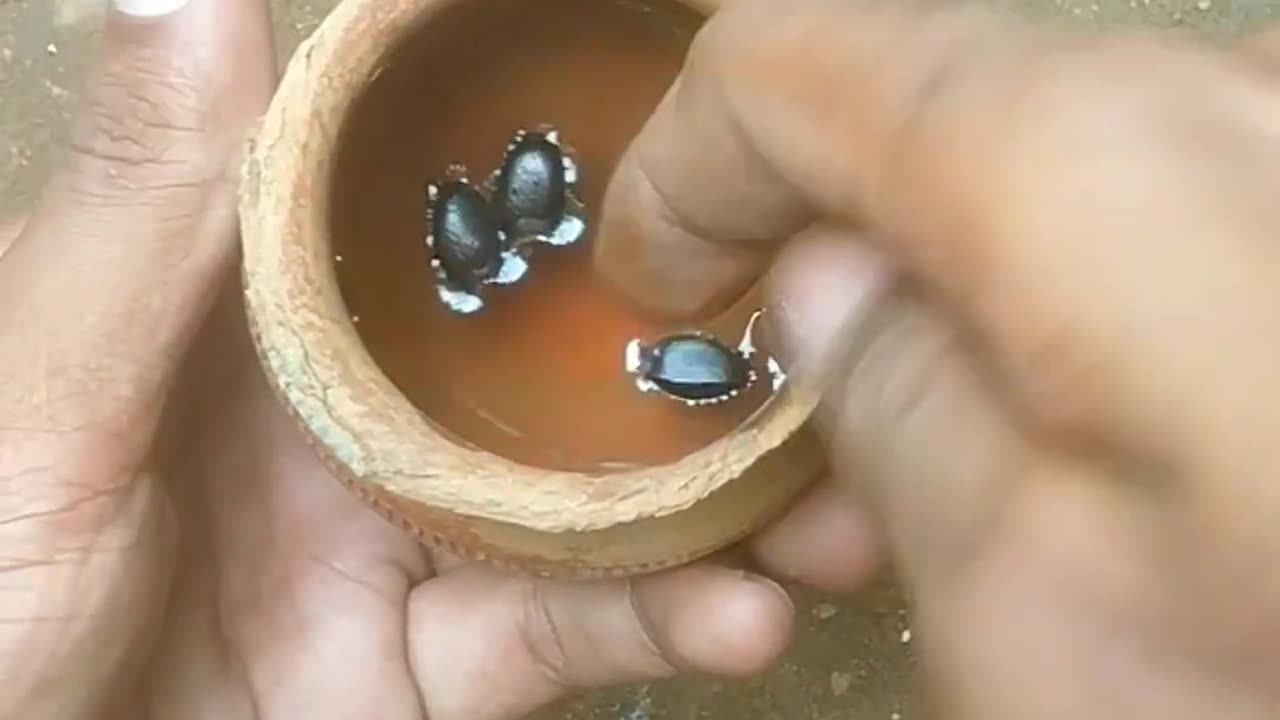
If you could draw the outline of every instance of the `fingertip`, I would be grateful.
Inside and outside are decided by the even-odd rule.
[[[789,595],[781,585],[771,579],[751,573],[744,573],[733,594],[726,593],[725,600],[716,617],[721,626],[707,633],[708,649],[716,651],[722,665],[716,669],[708,657],[708,670],[726,676],[742,677],[756,674],[768,668],[785,652],[793,636],[795,607]]]
[[[751,573],[714,566],[695,566],[639,583],[637,589],[639,612],[668,659],[683,669],[725,677],[749,676],[765,670],[781,656],[790,643],[794,626],[794,604],[785,590],[773,580]]]
[[[758,534],[751,542],[751,550],[760,566],[772,575],[826,592],[851,592],[863,588],[874,576],[883,560],[883,543],[878,526],[870,514],[851,497],[846,489],[829,480],[820,483],[797,503],[787,514]]]

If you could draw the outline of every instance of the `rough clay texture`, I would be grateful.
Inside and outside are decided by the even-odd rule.
[[[332,269],[327,194],[314,180],[331,176],[337,136],[334,126],[363,87],[381,71],[384,53],[401,42],[421,18],[442,6],[432,0],[393,3],[386,0],[347,0],[300,46],[259,129],[245,165],[241,196],[245,297],[255,342],[271,383],[343,481],[387,517],[424,538],[445,542],[466,557],[484,558],[505,566],[565,577],[592,577],[654,570],[709,553],[747,533],[786,504],[819,469],[817,446],[794,433],[808,417],[821,395],[809,383],[789,384],[740,430],[672,464],[595,477],[528,467],[448,441],[404,398],[363,349],[340,298]]]
[[[921,716],[910,674],[913,661],[904,630],[910,625],[897,592],[887,585],[855,598],[838,598],[798,592],[799,637],[784,662],[772,671],[751,681],[727,682],[691,679],[640,685],[597,694],[541,713],[536,720],[648,720],[657,718],[719,720],[905,720]],[[63,146],[69,112],[74,108],[84,64],[93,57],[98,19],[105,0],[0,0],[0,187],[0,224],[29,209]],[[1089,25],[1147,23],[1165,27],[1196,26],[1233,33],[1273,17],[1280,8],[1278,0],[1002,0]],[[282,60],[333,6],[334,0],[273,0]]]

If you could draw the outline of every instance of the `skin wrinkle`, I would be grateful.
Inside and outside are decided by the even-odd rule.
[[[97,78],[93,91],[86,95],[86,102],[81,119],[83,131],[75,134],[81,142],[106,141],[106,145],[139,151],[135,153],[122,152],[121,156],[129,159],[128,164],[164,160],[165,153],[155,151],[179,148],[193,152],[205,145],[217,115],[211,106],[202,76],[210,71],[202,68],[198,73],[190,73],[190,57],[170,58],[163,52],[135,51],[132,55],[105,66]],[[152,146],[158,139],[164,143],[159,147]]]
[[[244,701],[248,703],[253,718],[264,718],[262,692],[245,650],[239,640],[239,633],[232,629],[235,623],[228,618],[236,616],[236,607],[228,596],[233,591],[234,585],[221,579],[230,573],[224,549],[214,538],[215,526],[220,520],[219,513],[211,513],[209,522],[200,524],[204,535],[202,546],[208,557],[207,566],[212,574],[211,580],[214,590],[209,616],[213,633],[219,645],[215,653],[228,675],[238,679]],[[230,410],[235,396],[230,391],[223,395],[214,394],[209,397],[216,404],[226,404],[226,409]],[[212,504],[213,499],[196,495],[196,505]],[[200,432],[207,442],[212,442],[214,435]],[[250,446],[248,457],[256,457],[256,448]]]
[[[116,433],[115,440],[129,440],[128,436],[136,432],[135,417],[150,414],[148,402],[137,388],[125,382],[128,375],[110,361],[97,357],[76,361],[53,351],[67,333],[66,329],[58,332],[43,324],[53,319],[46,315],[47,309],[33,303],[23,318],[0,318],[0,329],[6,325],[32,346],[37,357],[11,370],[14,381],[21,377],[25,382],[10,382],[0,387],[0,428],[18,428],[33,432],[49,432],[95,434]],[[92,414],[81,412],[79,404],[91,397],[96,400],[105,396],[112,402],[123,406],[120,410],[129,432],[111,430],[113,423],[95,418]],[[75,319],[78,327],[87,326],[97,318],[92,315]],[[12,251],[14,260],[25,248],[16,243]],[[97,384],[89,393],[84,386]]]
[[[95,647],[95,639],[99,633],[85,629],[103,623],[118,612],[116,588],[132,594],[133,588],[119,588],[119,578],[113,578],[106,587],[99,585],[103,570],[115,567],[135,549],[145,545],[144,533],[154,530],[163,535],[163,518],[154,514],[155,522],[141,521],[133,526],[120,526],[106,521],[86,528],[88,535],[73,548],[60,550],[65,567],[60,573],[37,575],[38,582],[58,582],[52,593],[55,598],[78,597],[75,606],[84,612],[67,616],[61,624],[27,626],[28,632],[37,632],[43,637],[38,646],[45,649],[46,661],[38,662],[29,657],[22,658],[26,689],[18,697],[39,697],[58,686],[60,674],[52,669],[66,663],[66,658],[87,652],[109,662],[94,671],[99,679],[112,675],[127,649]],[[121,483],[121,487],[138,494],[125,505],[115,503],[117,512],[132,516],[140,502],[147,503],[155,491],[150,477],[144,477],[141,482]],[[111,536],[121,531],[128,534],[120,543],[111,542]],[[81,697],[73,701],[82,704],[93,701],[93,697]]]
[[[765,267],[772,256],[776,254],[776,249],[761,243],[758,239],[753,243],[739,244],[724,241],[720,238],[710,239],[712,236],[697,232],[688,236],[692,241],[710,248],[714,247],[724,260],[729,254],[735,255],[735,263],[756,267]],[[648,188],[661,205],[659,212],[677,227],[687,232],[689,228],[696,227],[690,217],[680,215],[679,205],[655,183],[637,160],[636,178]],[[746,290],[754,279],[745,275],[743,279],[736,286],[721,291],[715,303],[709,304],[705,299],[697,304],[701,314],[719,311],[731,304],[735,296]]]
[[[175,175],[200,180],[191,182],[193,190],[207,191],[211,181],[223,174],[222,167],[214,168],[201,150],[200,138],[207,132],[196,118],[189,118],[190,122],[180,122],[178,118],[165,118],[174,111],[158,104],[155,99],[137,93],[123,103],[133,108],[126,122],[115,109],[92,111],[95,106],[122,102],[117,98],[100,98],[92,102],[84,125],[70,135],[69,144],[72,166],[84,169],[104,166],[106,176],[122,182],[125,176],[135,188],[148,188],[152,181]],[[82,181],[77,188],[82,191],[100,190],[99,174],[91,171],[84,175],[72,176]],[[193,194],[190,199],[175,201],[173,207],[201,208],[203,196]],[[169,135],[160,146],[155,146],[157,135]]]
[[[380,590],[368,581],[360,578],[341,567],[338,563],[324,558],[316,552],[307,553],[307,558],[314,565],[322,568],[340,579],[364,590],[381,600],[396,604],[396,598],[388,595]]]
[[[569,660],[558,623],[547,602],[542,581],[536,578],[521,578],[515,581],[519,584],[522,610],[516,627],[521,644],[537,669],[554,689],[567,690],[571,688],[566,681]]]
[[[97,452],[96,444],[110,457],[141,456],[156,422],[152,417],[153,409],[160,404],[166,388],[134,381],[150,363],[124,368],[112,367],[106,360],[72,361],[65,355],[48,352],[45,348],[62,344],[57,340],[43,342],[51,331],[41,330],[35,333],[36,345],[41,346],[43,361],[16,372],[29,384],[13,383],[0,388],[0,397],[7,401],[1,414],[10,418],[24,417],[26,427],[37,432],[77,436],[84,439],[63,441],[58,451],[71,455],[77,454],[68,451],[74,448]],[[0,424],[13,427],[16,420],[8,419]],[[33,418],[39,418],[40,425],[26,425]],[[34,323],[40,327],[46,327],[41,317]]]
[[[657,199],[660,205],[658,211],[668,222],[672,226],[687,232],[693,241],[710,245],[718,245],[722,244],[719,238],[707,233],[696,224],[692,217],[686,214],[679,204],[666,189],[654,182],[646,166],[644,153],[640,152],[635,154],[636,179],[643,183],[644,188],[641,192],[648,192]],[[734,252],[740,248],[732,248]]]
[[[660,184],[655,184],[641,154],[638,169],[643,180],[647,182],[654,195],[660,199],[674,226],[684,229],[693,237],[724,246],[724,251],[750,250],[755,252],[763,268],[765,261],[777,253],[777,235],[787,236],[799,231],[814,220],[814,208],[806,208],[806,212],[797,214],[790,226],[773,235],[747,235],[735,238],[727,237],[695,222],[691,213],[670,198]],[[759,182],[769,182],[777,195],[788,195],[797,206],[807,205],[803,195],[789,177],[779,171],[779,166],[773,162],[761,145],[751,141],[752,134],[748,131],[744,114],[730,111],[725,117],[729,125],[727,131],[735,140],[728,141],[742,148],[748,164],[767,179],[762,178]],[[743,89],[720,81],[714,85],[718,103],[726,107],[742,107],[735,95],[734,91]],[[703,92],[700,101],[707,102],[707,93]]]
[[[156,650],[163,651],[164,634],[172,631],[174,622],[191,622],[192,604],[211,610],[207,614],[197,615],[193,623],[201,637],[209,637],[216,647],[204,651],[204,657],[211,657],[219,669],[216,677],[233,688],[232,694],[240,700],[227,702],[250,703],[255,714],[235,714],[236,718],[259,717],[243,663],[236,663],[240,656],[232,652],[223,625],[219,590],[207,591],[208,587],[220,588],[223,584],[216,581],[219,566],[206,519],[192,515],[192,507],[197,499],[189,486],[179,485],[172,499],[175,518],[181,518],[181,532],[177,533],[178,557],[189,555],[198,559],[178,568],[175,573],[171,591],[167,594],[165,622],[157,631],[161,637]],[[145,705],[153,720],[169,720],[173,714],[167,703],[172,701],[172,694],[157,692],[155,677],[148,677],[143,681],[148,691],[139,702]],[[154,653],[145,659],[148,666],[154,665],[160,656]],[[222,402],[232,402],[229,396],[215,396]],[[226,679],[236,675],[240,681],[233,684]],[[191,418],[183,417],[182,422],[191,422]],[[174,462],[176,458],[165,458],[168,463]],[[192,601],[193,593],[201,599]]]
[[[655,631],[652,620],[646,611],[643,602],[639,599],[634,578],[626,578],[624,582],[626,599],[638,636],[643,640],[646,650],[650,656],[658,660],[665,666],[666,674],[675,674],[680,671],[678,658],[677,654],[664,649],[660,643],[659,639],[661,635]]]
[[[400,633],[401,642],[399,646],[400,657],[403,663],[403,667],[407,669],[410,677],[416,678],[423,677],[424,668],[415,665],[412,643],[408,632]],[[417,708],[423,720],[430,720],[427,700],[420,682],[412,682],[413,694],[417,701]],[[399,603],[402,626],[407,628],[411,627],[410,620],[411,614],[412,588],[408,588]]]
[[[632,597],[634,601],[631,606],[636,621],[642,632],[648,646],[652,651],[651,657],[662,664],[664,674],[668,676],[697,671],[697,667],[680,651],[682,643],[669,632],[665,632],[655,616],[637,594]],[[748,572],[744,570],[736,570],[740,578],[747,578]]]
[[[754,245],[766,244],[770,255],[776,255],[780,239],[799,233],[806,227],[819,220],[820,210],[810,199],[811,193],[820,192],[821,188],[807,188],[803,178],[792,177],[786,170],[785,156],[780,158],[778,144],[757,141],[765,135],[752,127],[753,114],[749,109],[754,103],[746,99],[754,92],[759,93],[760,81],[779,64],[787,62],[771,56],[762,62],[754,43],[744,44],[731,33],[723,32],[717,37],[727,37],[712,54],[720,57],[721,70],[708,72],[723,79],[714,85],[718,104],[725,109],[721,114],[735,140],[733,144],[751,167],[757,170],[755,183],[769,187],[773,196],[786,196],[793,215],[785,226],[771,229],[772,234],[747,239]],[[717,237],[710,229],[688,224],[682,225],[701,238]],[[777,26],[776,7],[771,6],[765,10],[769,17],[762,19]],[[742,241],[720,235],[719,239],[730,247]],[[795,49],[786,47],[782,52],[783,56]],[[838,214],[846,214],[846,208],[840,208]]]
[[[235,636],[230,629],[230,624],[227,618],[228,609],[225,594],[229,585],[218,581],[218,576],[224,572],[224,561],[214,542],[207,541],[205,545],[210,556],[209,566],[214,570],[214,586],[219,589],[212,604],[211,618],[214,635],[219,642],[221,651],[218,655],[229,674],[237,676],[244,691],[243,696],[248,703],[251,710],[251,717],[260,720],[267,718],[262,711],[261,692],[244,650],[237,641]]]

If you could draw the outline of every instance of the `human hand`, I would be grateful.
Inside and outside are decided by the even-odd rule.
[[[140,19],[117,9],[181,3],[119,0],[107,18],[106,49],[65,169],[53,180],[41,205],[0,257],[0,518],[0,717],[72,720],[79,718],[406,718],[507,720],[575,689],[692,671],[729,675],[752,673],[776,658],[791,632],[791,605],[776,583],[705,562],[629,582],[562,583],[514,578],[422,548],[353,499],[325,472],[266,388],[246,334],[235,272],[236,192],[241,145],[274,89],[273,55],[265,0],[193,0],[172,14]],[[783,528],[757,546],[766,562],[794,566],[815,555]]]
[[[696,317],[720,308],[768,269],[775,334],[788,360],[842,371],[817,422],[829,441],[835,477],[859,500],[847,523],[864,529],[853,550],[885,547],[914,604],[918,649],[940,717],[999,719],[1274,717],[1280,705],[1280,450],[1280,241],[1280,103],[1271,38],[1261,36],[1232,48],[1149,31],[1082,34],[1028,24],[984,10],[804,0],[793,4],[741,1],[716,14],[694,43],[684,72],[622,161],[607,196],[597,260],[600,270],[637,303],[667,317]],[[838,331],[851,317],[859,320],[852,337]]]

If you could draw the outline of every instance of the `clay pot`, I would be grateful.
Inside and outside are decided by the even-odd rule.
[[[560,577],[618,576],[651,571],[690,561],[735,542],[780,512],[809,483],[821,464],[822,451],[803,426],[817,403],[817,393],[789,382],[743,428],[672,464],[598,475],[535,469],[452,441],[431,425],[376,365],[352,324],[338,288],[331,240],[329,187],[342,124],[354,102],[395,48],[453,4],[486,0],[345,0],[298,50],[253,143],[245,168],[241,208],[247,310],[261,362],[279,397],[339,479],[384,516],[427,542],[517,571]],[[688,2],[700,12],[710,12],[718,2]]]

